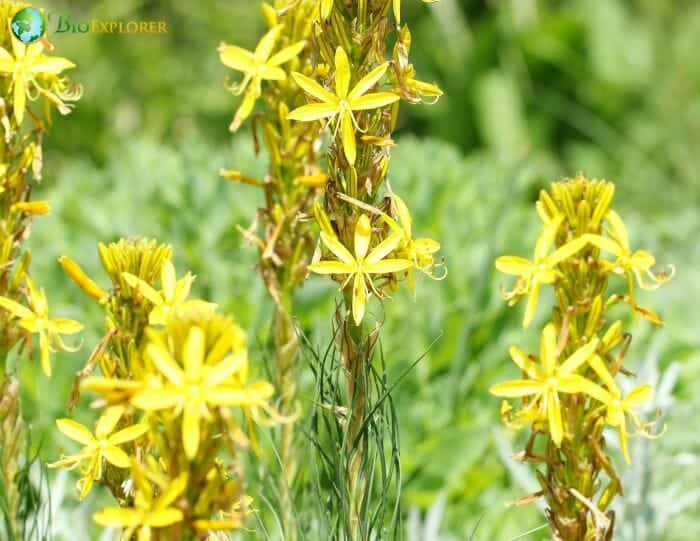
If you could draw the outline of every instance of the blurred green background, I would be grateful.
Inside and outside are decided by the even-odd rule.
[[[421,79],[436,81],[446,93],[436,106],[404,106],[389,179],[413,210],[417,233],[440,239],[450,274],[443,282],[421,281],[415,302],[404,288],[388,303],[383,345],[393,378],[426,351],[425,358],[395,391],[401,423],[404,502],[408,541],[466,540],[510,540],[544,524],[542,508],[506,505],[536,487],[531,471],[509,459],[521,439],[499,425],[499,401],[486,393],[490,383],[516,375],[506,353],[510,343],[533,349],[538,333],[521,331],[522,305],[509,310],[499,296],[493,257],[504,253],[529,255],[539,223],[533,205],[539,190],[553,180],[582,171],[617,182],[616,207],[629,226],[633,245],[651,250],[660,262],[676,264],[677,277],[658,292],[642,294],[642,303],[659,311],[667,325],[659,332],[640,319],[627,321],[634,337],[628,360],[639,372],[637,380],[660,386],[653,408],[662,407],[669,432],[659,441],[633,440],[633,465],[627,469],[616,451],[611,452],[625,477],[628,497],[618,507],[619,541],[692,541],[700,531],[700,433],[695,427],[700,410],[699,301],[700,279],[700,4],[695,0],[444,0],[427,7],[417,0],[403,0],[405,16],[414,34],[412,55]],[[253,188],[228,183],[217,176],[221,166],[262,174],[266,157],[255,157],[249,132],[232,135],[226,130],[238,102],[222,86],[226,76],[236,76],[219,63],[216,48],[221,40],[252,48],[264,29],[257,2],[247,0],[73,1],[36,3],[71,20],[166,20],[168,35],[53,34],[56,18],[49,21],[49,35],[59,54],[77,62],[72,77],[84,84],[84,96],[70,116],[58,119],[45,142],[45,179],[37,196],[51,200],[52,215],[36,220],[31,239],[34,277],[46,287],[55,312],[87,322],[82,353],[56,356],[56,375],[49,382],[32,364],[24,365],[24,409],[42,440],[41,457],[54,460],[59,445],[72,446],[54,433],[53,420],[64,415],[71,379],[99,337],[101,312],[63,275],[55,258],[67,253],[105,284],[98,262],[95,243],[129,235],[155,236],[174,245],[178,269],[197,273],[196,292],[236,315],[250,333],[254,360],[263,358],[271,305],[253,270],[257,253],[242,243],[235,224],[248,225],[259,199]],[[74,476],[60,474],[55,479],[53,502],[56,538],[75,541],[76,527],[86,532],[99,494],[80,507],[73,489]],[[326,280],[309,279],[300,295],[299,323],[317,345],[327,343],[334,289]],[[522,539],[548,540],[547,530],[539,529]],[[92,420],[86,396],[77,419]],[[546,297],[534,328],[545,319]]]

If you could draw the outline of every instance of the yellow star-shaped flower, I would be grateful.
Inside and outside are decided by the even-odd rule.
[[[527,327],[534,317],[540,290],[543,284],[550,284],[554,282],[558,274],[555,266],[574,255],[588,243],[588,239],[586,235],[577,238],[568,242],[550,254],[550,249],[554,243],[557,232],[564,217],[560,215],[544,226],[543,230],[536,244],[533,262],[519,256],[502,256],[496,259],[495,266],[500,272],[518,277],[515,287],[509,292],[504,292],[504,298],[514,305],[523,295],[529,295],[522,326]]]
[[[41,93],[48,93],[37,81],[37,76],[57,76],[64,70],[75,67],[73,63],[65,58],[48,56],[43,54],[44,47],[41,41],[27,45],[12,37],[13,54],[0,46],[0,73],[12,75],[14,117],[18,125],[22,123],[26,107],[26,97],[36,96],[36,89]],[[52,94],[50,98],[58,99]]]
[[[336,236],[327,230],[321,230],[321,239],[323,243],[338,259],[333,261],[320,261],[309,265],[309,270],[319,274],[335,274],[348,276],[341,288],[342,290],[353,278],[352,311],[356,326],[360,324],[364,317],[369,287],[377,296],[381,296],[374,286],[371,275],[376,274],[389,274],[409,269],[413,264],[411,260],[398,258],[384,259],[400,244],[402,237],[400,233],[393,233],[370,251],[369,247],[371,239],[371,225],[367,214],[362,214],[356,223],[354,237],[354,255],[342,244]]]
[[[600,386],[576,373],[577,369],[591,358],[598,345],[598,339],[593,340],[578,349],[561,363],[558,362],[557,337],[555,326],[549,323],[543,330],[540,347],[540,366],[536,365],[523,351],[513,345],[510,349],[510,354],[513,361],[525,374],[528,378],[504,382],[492,386],[489,391],[498,397],[512,398],[529,396],[533,397],[526,414],[530,416],[534,410],[533,420],[547,419],[552,441],[559,447],[564,436],[564,430],[559,393],[585,393],[603,402],[606,392]]]
[[[259,406],[273,395],[273,388],[269,383],[262,381],[243,387],[244,374],[247,370],[247,359],[245,351],[238,351],[219,360],[225,353],[225,347],[215,347],[206,356],[206,336],[204,330],[198,327],[191,327],[184,341],[181,351],[173,352],[160,341],[151,341],[147,346],[145,352],[146,357],[166,379],[165,385],[154,385],[148,381],[146,388],[134,395],[130,401],[134,406],[147,411],[170,409],[182,414],[182,440],[186,456],[191,460],[195,459],[200,443],[200,424],[202,417],[209,417],[208,406]],[[181,359],[182,365],[174,358],[174,354]]]
[[[84,326],[78,322],[70,319],[49,317],[47,300],[43,288],[38,290],[33,281],[27,275],[26,280],[30,309],[9,298],[0,296],[0,306],[6,309],[15,317],[19,318],[18,325],[31,333],[38,334],[42,367],[45,374],[51,376],[52,368],[50,362],[50,352],[56,351],[56,347],[64,350],[73,351],[73,349],[67,346],[62,340],[60,335],[70,335],[80,332]]]
[[[311,78],[293,71],[292,77],[303,90],[320,102],[302,106],[289,112],[288,119],[307,122],[325,119],[336,120],[336,130],[340,128],[342,145],[349,164],[354,165],[356,158],[356,147],[355,132],[357,125],[353,112],[375,109],[391,104],[400,99],[397,94],[390,92],[367,93],[386,73],[389,63],[387,62],[374,69],[362,78],[350,89],[351,70],[347,54],[342,47],[337,47],[335,55],[335,74],[334,78],[335,92],[328,91]]]
[[[103,461],[119,468],[128,468],[130,464],[129,456],[119,446],[142,436],[149,429],[147,424],[136,424],[119,431],[113,432],[124,412],[124,406],[114,406],[107,409],[97,422],[94,434],[85,426],[70,419],[58,419],[56,423],[58,430],[66,436],[84,445],[83,449],[77,454],[63,457],[49,467],[63,467],[74,468],[87,459],[88,464],[83,477],[78,484],[81,499],[87,496],[95,480],[102,479]]]
[[[245,92],[243,102],[237,111],[230,127],[231,131],[236,131],[242,123],[250,114],[256,101],[261,93],[261,81],[266,80],[286,80],[286,73],[280,66],[296,57],[305,46],[306,41],[300,41],[282,49],[273,55],[272,53],[283,29],[284,25],[276,25],[262,37],[256,49],[252,52],[237,46],[222,43],[218,48],[221,62],[225,65],[244,74],[244,78],[241,83],[232,87],[234,94],[239,95]]]
[[[149,315],[149,324],[154,325],[164,325],[175,310],[186,305],[194,304],[213,309],[217,308],[215,304],[199,300],[187,300],[195,276],[188,272],[182,279],[177,280],[174,266],[170,260],[163,262],[161,270],[161,279],[162,291],[158,292],[149,284],[140,278],[128,272],[123,272],[122,276],[128,285],[136,289],[154,305]]]

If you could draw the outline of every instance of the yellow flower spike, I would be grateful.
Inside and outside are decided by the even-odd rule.
[[[77,263],[68,256],[61,256],[58,260],[65,273],[86,293],[95,300],[99,301],[106,298],[108,296],[108,292],[101,287],[89,277]]]
[[[62,318],[49,318],[48,307],[44,290],[36,288],[30,277],[26,276],[25,282],[28,290],[30,309],[9,298],[0,296],[0,306],[10,312],[12,316],[18,318],[19,326],[31,333],[39,335],[39,342],[42,368],[46,376],[50,377],[52,372],[50,361],[50,353],[57,348],[69,351],[73,350],[62,341],[61,335],[71,335],[80,332],[83,327],[78,321]]]
[[[28,201],[24,202],[20,202],[14,203],[11,207],[12,212],[21,212],[32,215],[47,215],[50,211],[50,204],[46,201]]]
[[[123,406],[114,406],[107,409],[97,422],[94,434],[85,426],[70,419],[58,419],[56,423],[58,430],[67,437],[82,444],[83,448],[78,454],[60,457],[62,458],[48,466],[52,468],[65,467],[71,469],[76,467],[85,460],[89,460],[89,465],[80,484],[80,495],[81,499],[87,496],[95,480],[102,479],[103,460],[118,468],[128,468],[130,464],[129,456],[119,446],[139,438],[149,429],[147,424],[136,424],[119,431],[113,432],[125,411]]]
[[[123,539],[132,539],[133,534],[137,532],[138,541],[150,540],[154,529],[162,528],[176,524],[182,521],[184,516],[181,510],[172,505],[180,497],[187,487],[188,476],[185,472],[175,479],[156,497],[147,475],[142,466],[135,462],[132,466],[132,474],[136,487],[133,507],[122,507],[104,508],[93,515],[93,519],[97,524],[107,527],[124,528]]]
[[[544,226],[543,230],[537,241],[532,262],[524,258],[516,256],[502,256],[496,259],[495,266],[502,273],[519,277],[512,291],[503,293],[504,298],[512,305],[525,295],[529,295],[523,322],[523,327],[528,327],[534,317],[541,286],[545,284],[552,284],[557,276],[556,266],[579,252],[589,242],[589,237],[585,235],[570,241],[550,254],[549,252],[554,242],[556,234],[563,219],[563,215],[559,215]]]
[[[187,300],[195,277],[188,272],[182,279],[177,280],[174,266],[171,261],[167,260],[163,264],[161,270],[161,281],[162,291],[158,292],[149,284],[131,273],[123,272],[122,276],[128,285],[136,289],[155,306],[149,314],[149,324],[154,325],[163,325],[167,323],[169,317],[178,309],[187,305],[196,305],[214,310],[218,305],[199,300]]]
[[[247,368],[247,362],[239,355],[230,355],[225,357],[215,365],[205,365],[205,332],[201,327],[192,326],[189,331],[180,351],[176,354],[184,360],[182,366],[173,358],[173,353],[161,342],[151,341],[146,348],[146,356],[167,380],[165,385],[152,385],[152,381],[146,382],[146,388],[134,395],[131,400],[132,405],[146,411],[173,409],[182,417],[182,440],[186,456],[191,460],[195,459],[200,443],[200,424],[202,417],[207,416],[207,406],[257,406],[272,396],[272,388],[269,384],[244,387],[236,378],[239,372]]]
[[[374,286],[371,274],[390,274],[409,269],[413,264],[410,260],[398,258],[384,259],[399,246],[402,237],[400,233],[394,233],[382,241],[368,253],[371,239],[371,224],[366,214],[362,214],[356,224],[354,238],[354,255],[344,246],[334,234],[321,231],[321,239],[326,248],[338,259],[315,262],[309,265],[309,270],[318,274],[327,274],[348,275],[343,287],[353,279],[352,313],[356,325],[360,324],[364,317],[366,306],[366,301],[369,294],[368,288],[380,296]]]
[[[335,93],[324,88],[312,79],[298,72],[293,72],[292,76],[298,85],[308,94],[320,102],[302,106],[290,112],[288,118],[294,120],[308,122],[326,119],[336,122],[335,132],[340,129],[343,148],[349,164],[354,165],[356,158],[356,148],[355,131],[358,125],[353,112],[380,108],[400,100],[400,96],[392,92],[366,93],[377,84],[387,71],[389,65],[388,61],[374,69],[366,75],[350,90],[351,71],[347,54],[343,48],[337,47],[335,57],[335,75],[334,79]]]
[[[44,47],[41,41],[27,45],[12,37],[13,54],[0,46],[0,73],[10,74],[12,78],[13,96],[13,107],[15,120],[18,125],[22,123],[26,107],[26,97],[33,99],[37,91],[47,96],[63,105],[59,98],[41,85],[37,78],[42,76],[51,75],[56,76],[65,70],[75,67],[74,63],[64,58],[47,56],[43,54]]]
[[[263,36],[254,52],[249,51],[237,46],[221,43],[218,49],[221,62],[228,67],[243,73],[244,77],[241,83],[232,87],[233,94],[239,95],[245,92],[244,100],[238,110],[230,127],[231,131],[236,131],[242,123],[250,114],[261,92],[261,82],[267,80],[286,80],[286,73],[280,66],[296,57],[306,45],[306,41],[300,41],[282,49],[273,55],[272,53],[282,30],[284,25],[276,25]]]
[[[504,398],[533,397],[529,407],[538,408],[537,419],[546,419],[553,443],[559,448],[565,434],[562,418],[559,393],[583,393],[603,402],[607,395],[606,390],[575,372],[592,357],[599,343],[598,339],[593,340],[578,349],[561,363],[558,363],[557,332],[553,324],[549,324],[543,329],[540,347],[540,360],[541,366],[537,366],[525,353],[515,346],[510,347],[510,354],[513,361],[526,375],[528,379],[519,379],[493,385],[490,389],[491,394]]]

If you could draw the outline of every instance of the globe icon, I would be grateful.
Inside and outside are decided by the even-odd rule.
[[[45,34],[45,23],[41,13],[38,9],[31,7],[21,9],[15,14],[12,20],[11,25],[12,31],[15,37],[20,41],[24,43],[32,43],[37,41]]]

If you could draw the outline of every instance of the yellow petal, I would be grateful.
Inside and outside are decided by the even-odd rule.
[[[108,446],[100,450],[102,455],[111,465],[121,468],[129,468],[131,464],[129,456],[121,449],[115,446]]]
[[[96,440],[93,435],[85,426],[70,419],[65,418],[56,420],[56,425],[59,431],[66,436],[86,446],[91,445],[96,443]]]
[[[293,72],[292,76],[296,83],[308,94],[322,102],[329,103],[337,103],[338,100],[336,95],[324,88],[314,80],[298,72]]]
[[[528,327],[534,318],[535,314],[541,285],[538,281],[533,282],[529,292],[528,300],[526,306],[523,322],[523,327],[526,328]]]
[[[14,103],[13,101],[14,114],[17,124],[21,124],[24,116],[26,99],[26,84],[23,74],[14,78],[14,91],[13,95]]]
[[[331,103],[315,103],[302,106],[291,111],[287,116],[288,119],[298,121],[309,122],[334,117],[338,112],[338,108],[337,104]]]
[[[593,382],[579,375],[575,375],[571,376],[566,376],[558,379],[558,384],[557,389],[559,392],[572,393],[582,393],[592,397],[602,403],[607,403],[610,399],[610,394],[601,387]]]
[[[4,48],[0,47],[0,72],[9,73],[14,71],[15,64],[15,60],[13,56]]]
[[[631,460],[628,447],[627,440],[626,423],[623,415],[622,420],[619,428],[621,448],[625,462],[629,465],[631,464]]]
[[[404,259],[384,259],[384,260],[371,264],[367,264],[365,271],[372,274],[388,274],[405,270],[413,266],[412,260]]]
[[[259,71],[258,75],[260,79],[267,80],[281,81],[286,79],[286,72],[282,68],[276,67],[268,67],[263,71]]]
[[[180,385],[184,384],[185,376],[182,370],[165,348],[161,344],[150,343],[146,348],[146,355],[156,366],[163,375],[175,385]]]
[[[59,57],[50,57],[44,56],[30,66],[28,71],[32,73],[47,73],[57,75],[63,71],[75,67],[75,64],[67,59]]]
[[[558,373],[562,375],[569,375],[574,373],[580,366],[588,361],[594,353],[598,346],[599,341],[595,336],[591,341],[578,349],[563,362],[559,368]]]
[[[593,355],[588,359],[588,363],[604,384],[615,396],[619,395],[619,390],[613,378],[601,357],[597,355]]]
[[[152,303],[156,305],[161,304],[165,301],[164,300],[161,295],[150,285],[138,277],[128,272],[123,272],[122,277],[129,286],[136,290]]]
[[[47,377],[51,377],[52,373],[52,368],[50,362],[50,349],[48,337],[45,332],[41,331],[39,334],[39,338],[41,361],[42,368],[44,372]]]
[[[619,245],[615,242],[607,238],[597,235],[590,234],[586,236],[586,237],[590,243],[602,250],[619,257],[624,254],[624,252]]]
[[[321,0],[321,7],[320,11],[321,13],[321,17],[326,20],[329,16],[332,10],[334,2],[334,0]]]
[[[181,403],[183,399],[182,395],[178,392],[174,390],[164,389],[149,389],[136,393],[131,399],[131,403],[136,407],[148,411],[173,408]]]
[[[606,220],[610,228],[610,233],[621,246],[625,252],[629,252],[630,248],[628,233],[623,221],[620,217],[614,210],[610,209],[606,216]]]
[[[75,334],[79,332],[83,329],[83,325],[79,322],[74,320],[62,318],[55,318],[49,321],[49,326],[53,332],[69,335]]]
[[[339,261],[322,261],[314,263],[308,265],[308,270],[315,273],[327,275],[332,274],[351,274],[355,272],[355,267]]]
[[[390,253],[395,250],[402,239],[401,233],[393,233],[375,247],[366,258],[366,262],[371,265],[378,262],[386,257]]]
[[[269,58],[281,32],[284,27],[283,25],[277,25],[267,32],[260,41],[255,51],[255,58],[260,63],[264,63]]]
[[[280,65],[298,56],[298,54],[302,51],[306,44],[306,41],[300,41],[290,46],[286,47],[271,57],[267,63],[267,65],[272,67]]]
[[[551,267],[563,261],[568,259],[585,247],[588,242],[588,237],[584,235],[573,240],[560,247],[547,258],[547,262]]]
[[[353,286],[352,311],[355,324],[359,326],[363,319],[365,314],[367,293],[364,277],[359,273],[355,275]]]
[[[556,234],[563,219],[561,215],[556,218],[544,226],[542,231],[536,242],[536,245],[534,253],[534,258],[536,263],[545,259],[554,241]]]
[[[260,94],[260,84],[259,79],[255,79],[247,89],[244,95],[243,101],[239,107],[229,128],[230,131],[234,132],[238,130],[242,124],[250,115]]]
[[[199,327],[192,327],[189,331],[183,347],[183,360],[185,368],[186,378],[189,381],[198,381],[201,376],[201,370],[205,355],[206,337],[204,330]]]
[[[140,437],[148,431],[148,425],[142,423],[130,426],[113,434],[109,439],[109,443],[116,446],[136,439]]]
[[[510,346],[509,351],[510,357],[517,366],[532,379],[541,379],[542,377],[540,370],[535,364],[522,350],[515,346]]]
[[[335,58],[335,90],[338,97],[343,98],[347,97],[349,89],[351,73],[347,54],[342,47],[338,46],[336,49]]]
[[[490,387],[489,392],[496,396],[508,398],[513,398],[540,394],[544,389],[542,383],[532,380],[512,380],[505,382],[496,384]]]
[[[340,118],[341,126],[341,139],[345,156],[348,162],[351,166],[355,164],[356,158],[356,146],[355,131],[352,114],[347,110]]]
[[[251,52],[236,46],[232,45],[221,44],[218,49],[220,55],[220,59],[223,64],[233,69],[244,72],[252,72],[255,68],[255,57]]]
[[[406,234],[409,239],[412,238],[412,218],[410,214],[409,210],[402,198],[395,194],[392,194],[392,199],[397,211],[398,217],[402,227]]]
[[[552,440],[558,448],[560,447],[563,436],[563,427],[560,402],[558,394],[553,391],[549,391],[547,399],[547,408],[549,428]]]
[[[105,438],[113,432],[124,412],[125,408],[122,406],[114,406],[106,409],[97,422],[95,429],[95,436],[99,439]]]
[[[182,430],[183,445],[187,459],[192,460],[196,457],[200,442],[200,412],[201,404],[195,400],[191,400],[184,407]]]
[[[174,508],[166,508],[150,512],[145,516],[144,524],[155,528],[159,528],[175,524],[183,520],[183,514],[181,510]]]
[[[553,375],[557,358],[557,334],[556,327],[551,323],[546,325],[542,332],[540,347],[540,361],[544,369],[545,375],[549,377],[549,376]]]
[[[625,408],[630,408],[638,406],[649,400],[653,394],[653,389],[649,384],[645,384],[636,387],[626,395],[623,401]]]
[[[322,231],[320,235],[323,243],[339,260],[346,264],[354,266],[355,264],[355,259],[349,251],[339,240],[335,235],[328,234]]]
[[[501,256],[496,259],[495,263],[496,269],[505,274],[517,276],[525,276],[530,274],[533,266],[531,262],[524,258],[516,256]]]
[[[170,260],[166,260],[163,264],[161,270],[161,282],[164,298],[166,301],[170,301],[174,298],[176,279],[176,272],[173,264]]]
[[[135,527],[141,524],[143,517],[141,511],[133,509],[121,508],[106,508],[99,511],[93,515],[93,520],[98,524],[102,526],[123,527]]]
[[[370,221],[366,214],[362,214],[356,222],[354,234],[354,250],[356,258],[364,258],[367,253],[371,237],[371,226]]]
[[[401,0],[393,0],[393,10],[397,25],[398,24],[400,24],[401,20]]]
[[[355,99],[350,102],[350,107],[353,111],[368,110],[380,108],[400,100],[400,96],[391,92],[379,92],[377,93],[367,94]]]
[[[389,65],[386,61],[385,63],[372,70],[366,75],[355,85],[350,93],[349,92],[348,98],[351,102],[362,96],[373,87],[374,87],[386,72]]]
[[[11,312],[14,316],[25,319],[32,319],[36,318],[35,314],[30,310],[24,306],[9,298],[0,296],[0,306]]]

